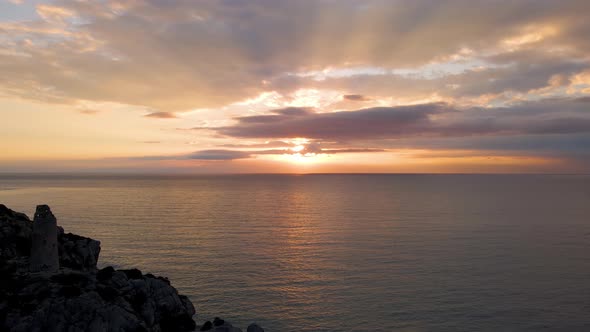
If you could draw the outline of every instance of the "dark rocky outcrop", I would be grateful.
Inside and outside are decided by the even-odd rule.
[[[15,212],[0,204],[0,331],[193,331],[196,325],[192,318],[196,311],[188,298],[178,294],[167,279],[143,274],[137,269],[118,271],[111,267],[98,270],[97,263],[100,251],[100,241],[68,233],[57,227],[55,218],[47,206],[38,206],[34,223],[24,214]]]
[[[225,320],[215,317],[212,324],[212,322],[211,321],[207,321],[201,326],[200,331],[221,332],[241,332],[243,331],[239,328],[235,327],[229,322]],[[264,332],[264,330],[261,331]]]
[[[99,241],[84,237],[70,233],[64,234],[62,230],[58,237],[59,255],[59,263],[61,267],[82,270],[92,270],[96,268],[100,251],[100,243]]]
[[[220,317],[215,317],[213,321],[213,325],[217,327],[217,326],[221,326],[225,324],[225,321],[224,320],[219,318]]]
[[[33,223],[25,214],[12,211],[0,203],[0,266],[17,266],[20,270],[24,270],[30,263],[32,253],[32,249],[37,248],[33,246]],[[100,251],[100,242],[92,239],[69,233],[66,235],[61,227],[57,227],[57,239],[59,266],[63,268],[69,268],[77,270],[92,270],[96,269],[98,258]],[[39,206],[40,217],[43,212],[43,218],[54,218],[48,206]],[[37,249],[37,251],[44,252]]]
[[[7,304],[2,313],[2,328],[13,331],[190,331],[196,327],[192,317],[194,310],[190,302],[182,301],[174,288],[157,279],[149,278],[130,280],[121,272],[115,272],[110,280],[97,281],[95,274],[70,270],[63,270],[51,276],[40,276],[30,275],[26,278],[14,282],[13,289],[6,294],[2,302]]]
[[[6,261],[16,257],[30,257],[32,229],[32,223],[25,214],[15,212],[0,204],[0,260]]]
[[[34,223],[24,214],[15,212],[0,203],[0,331],[187,331],[193,331],[197,328],[193,319],[195,309],[188,297],[179,294],[167,278],[143,273],[137,269],[117,270],[112,267],[96,269],[100,251],[100,241],[65,232],[57,223],[48,205],[37,206]],[[228,322],[217,317],[212,322],[208,321],[201,327],[200,331],[213,331],[242,332],[239,328],[234,327]],[[253,323],[247,331],[265,332]]]
[[[192,331],[198,328],[193,319],[195,309],[188,297],[179,294],[167,278],[142,273],[139,269],[116,270],[112,267],[96,269],[100,251],[100,241],[65,232],[57,223],[48,206],[42,205],[37,207],[34,224],[25,214],[15,212],[0,203],[0,331],[176,331]],[[200,327],[200,331],[237,332],[243,331],[217,316],[212,323],[208,321]],[[265,332],[258,325],[252,324],[248,327],[247,332]],[[56,244],[58,257],[54,257]]]
[[[200,331],[210,331],[213,327],[213,323],[212,325],[211,321],[207,321],[201,326]]]
[[[247,332],[264,332],[264,329],[260,327],[260,326],[255,323],[251,323],[247,328]]]

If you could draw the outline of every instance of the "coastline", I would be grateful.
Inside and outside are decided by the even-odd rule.
[[[97,268],[100,251],[100,241],[65,232],[60,226],[47,205],[37,205],[34,221],[23,213],[15,212],[0,203],[0,269],[2,282],[0,288],[0,330],[14,331],[212,331],[242,332],[241,328],[233,327],[230,322],[217,317],[198,326],[194,320],[196,311],[191,301],[186,296],[179,294],[166,277],[144,274],[138,269],[115,269],[109,266],[101,269]],[[247,332],[264,332],[262,328],[254,323],[247,327]]]

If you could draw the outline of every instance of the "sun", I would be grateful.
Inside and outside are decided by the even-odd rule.
[[[300,152],[305,149],[305,146],[301,145],[296,145],[298,146],[294,146],[294,147],[290,149],[295,152]]]
[[[323,155],[315,152],[311,152],[308,146],[310,144],[310,140],[306,138],[293,138],[288,141],[293,145],[285,151],[285,153],[278,157],[281,160],[292,163],[301,164],[311,164],[315,163],[319,161]]]

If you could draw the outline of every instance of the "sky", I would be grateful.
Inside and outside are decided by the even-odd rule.
[[[56,0],[0,0],[0,172],[330,173],[590,173],[590,0],[521,0],[407,1],[385,0],[183,0]]]

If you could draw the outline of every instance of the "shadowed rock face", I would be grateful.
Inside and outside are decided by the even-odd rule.
[[[213,322],[207,321],[200,327],[199,331],[220,332],[242,332],[242,329],[235,327],[229,322],[219,318],[220,317],[215,317]],[[265,332],[261,327],[254,323],[252,323],[247,327],[247,332]]]
[[[115,270],[112,266],[98,270],[97,266],[100,250],[100,241],[65,232],[57,225],[55,217],[47,205],[37,206],[34,223],[24,214],[15,212],[0,203],[0,331],[30,331],[67,332],[130,331],[176,332],[193,331],[197,328],[193,318],[195,311],[194,306],[186,296],[180,295],[167,278],[142,273],[139,269]],[[209,322],[198,328],[203,331],[226,332],[243,332],[227,321],[216,317],[213,323]],[[247,332],[265,332],[256,323],[247,327]],[[51,273],[29,273],[33,266],[40,271]],[[40,250],[51,250],[50,254]]]
[[[188,298],[179,294],[166,278],[145,275],[136,269],[118,271],[109,266],[99,271],[96,267],[100,251],[100,242],[70,233],[65,234],[57,225],[56,220],[48,206],[38,206],[35,215],[35,221],[31,222],[27,216],[0,205],[0,331],[172,331],[192,331],[196,327],[192,317],[196,311]],[[29,274],[29,268],[33,271],[51,272]]]
[[[58,236],[59,254],[59,263],[61,267],[74,269],[87,270],[91,270],[96,268],[101,248],[100,245],[100,241],[95,240],[70,233],[64,234],[63,229]]]
[[[17,257],[27,257],[30,255],[32,230],[32,223],[25,214],[16,212],[9,209],[0,203],[0,262],[11,260]]]
[[[192,317],[196,311],[188,299],[178,294],[175,289],[160,279],[144,276],[140,279],[129,279],[123,272],[114,270],[110,276],[97,278],[97,273],[92,273],[63,269],[58,273],[46,278],[31,275],[20,280],[11,280],[12,287],[3,303],[18,303],[4,309],[2,324],[0,330],[6,329],[12,331],[151,331],[190,331],[194,329],[195,325]]]
[[[247,332],[264,332],[264,329],[257,325],[258,324],[252,323],[247,328]]]
[[[26,265],[28,269],[31,254],[33,234],[33,223],[25,214],[16,212],[9,209],[0,203],[0,262],[4,262],[2,265],[6,267],[6,264],[22,268]],[[57,226],[57,242],[58,248],[59,266],[77,270],[92,270],[96,268],[100,252],[100,241],[69,233],[65,233],[61,227]],[[47,211],[44,211],[44,215],[47,216]]]

